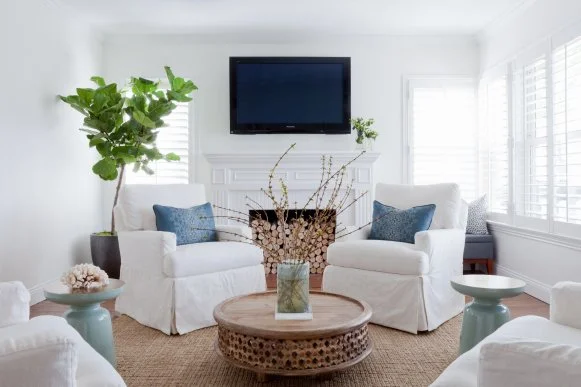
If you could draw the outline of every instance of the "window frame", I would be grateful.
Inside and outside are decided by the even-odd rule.
[[[407,75],[402,78],[403,101],[402,150],[402,182],[405,184],[413,184],[413,109],[411,104],[413,96],[413,89],[417,87],[444,86],[453,86],[457,85],[464,86],[468,85],[473,89],[475,100],[475,110],[478,110],[477,78],[465,75]],[[475,116],[474,128],[475,132],[476,149],[479,149],[477,121]],[[477,196],[482,190],[480,179],[476,178],[475,189]],[[475,155],[478,172],[479,168],[479,157]]]
[[[511,138],[509,155],[510,159],[509,172],[511,176],[509,181],[510,195],[508,215],[489,213],[489,219],[494,226],[511,228],[525,234],[545,235],[549,239],[570,238],[575,241],[581,241],[581,224],[560,221],[555,219],[555,146],[554,99],[555,93],[553,68],[555,63],[553,55],[555,50],[581,36],[581,23],[564,29],[553,35],[543,39],[492,69],[498,74],[498,69],[506,68],[507,80],[507,94],[509,94],[509,121]],[[518,69],[540,55],[544,55],[546,62],[546,121],[546,142],[547,150],[546,154],[547,184],[547,219],[543,219],[517,214],[516,208],[517,183],[515,179],[517,171],[516,163],[518,140],[516,131],[518,126],[516,91],[513,77],[518,73]],[[489,71],[480,76],[481,83],[491,76]],[[574,137],[581,136],[581,133],[576,133]],[[539,142],[532,138],[534,143]]]
[[[512,73],[508,63],[497,66],[482,74],[479,84],[479,109],[478,116],[481,145],[480,150],[482,154],[480,158],[484,160],[480,164],[480,173],[481,183],[483,187],[482,191],[487,193],[489,205],[488,219],[493,221],[512,224],[513,223],[514,193],[514,137],[513,112],[512,83]],[[488,86],[503,79],[504,78],[506,93],[506,104],[507,114],[506,118],[507,130],[506,148],[507,156],[507,178],[508,182],[507,193],[507,207],[506,212],[490,211],[490,204],[492,200],[490,180],[490,147],[488,131],[486,124],[488,118],[487,114],[488,110]],[[482,110],[486,110],[483,117]],[[486,170],[482,169],[486,164]],[[484,109],[481,109],[484,103]]]

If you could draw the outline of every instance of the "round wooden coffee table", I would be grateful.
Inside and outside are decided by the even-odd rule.
[[[256,372],[259,379],[264,379],[268,374],[290,376],[311,375],[320,374],[345,369],[361,361],[371,353],[372,347],[367,328],[372,313],[369,304],[343,296],[329,293],[311,291],[310,298],[313,314],[313,320],[275,320],[276,292],[265,292],[236,297],[225,301],[217,306],[214,311],[214,317],[218,324],[218,337],[215,347],[219,355],[236,366]]]

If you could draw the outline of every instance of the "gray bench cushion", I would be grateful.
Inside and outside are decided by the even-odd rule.
[[[466,234],[464,254],[463,257],[466,258],[493,258],[494,254],[494,244],[492,235],[482,235]]]
[[[486,235],[474,234],[466,234],[466,243],[493,243],[493,236],[490,234]]]

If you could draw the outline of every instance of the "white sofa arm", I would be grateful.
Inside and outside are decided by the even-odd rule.
[[[158,231],[127,231],[125,232],[119,232],[118,237],[121,256],[121,266],[146,271],[150,273],[159,274],[163,274],[163,258],[168,254],[176,250],[176,236],[174,233]]]
[[[357,240],[367,240],[371,231],[371,225],[367,225],[360,229],[358,226],[347,226],[343,229],[336,231],[336,242],[341,242]]]
[[[560,282],[554,285],[551,290],[550,305],[550,318],[553,322],[578,329],[581,329],[581,283],[571,282]]]
[[[52,316],[42,316],[21,324],[14,325],[0,329],[0,387],[17,386],[77,386],[76,379],[78,361],[78,345],[73,335],[68,335],[67,330],[72,330],[63,318]]]
[[[496,387],[500,386],[523,387],[562,386],[577,386],[581,377],[581,348],[575,346],[536,341],[489,342],[481,346],[479,357],[478,372],[478,387]]]
[[[415,244],[418,249],[425,252],[429,256],[430,264],[430,272],[444,268],[453,268],[457,266],[461,270],[463,259],[463,254],[465,243],[465,231],[460,229],[438,229],[432,230],[422,231],[415,234]]]
[[[215,230],[216,228],[217,236],[219,241],[230,241],[252,243],[252,231],[250,227],[242,225],[216,225]]]
[[[29,320],[30,302],[30,294],[22,282],[16,281],[0,283],[0,328],[11,325],[25,322]]]

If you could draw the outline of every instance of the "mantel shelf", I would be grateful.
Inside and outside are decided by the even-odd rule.
[[[270,163],[273,165],[280,157],[283,152],[268,152],[270,153],[261,152],[259,153],[217,153],[203,154],[209,163],[214,165],[233,164],[237,165],[250,164],[264,164],[271,167]],[[290,151],[284,158],[284,163],[292,163],[311,164],[316,163],[316,167],[319,168],[322,155],[332,156],[334,161],[338,163],[346,163],[358,156],[362,151],[344,151],[322,152],[305,151],[299,152]],[[354,162],[358,164],[365,163],[373,163],[379,158],[380,153],[366,151]]]
[[[319,152],[310,151],[290,152],[279,166],[275,177],[286,181],[290,202],[304,203],[321,182],[321,158],[323,154],[333,157],[333,171],[348,163],[358,156],[357,160],[349,164],[346,170],[346,181],[351,182],[351,191],[342,190],[353,200],[361,196],[360,200],[340,214],[339,219],[344,225],[363,225],[371,219],[372,195],[365,195],[366,192],[372,192],[374,187],[373,166],[381,154],[377,152],[366,152],[360,155],[360,151],[347,151]],[[271,169],[279,159],[283,152],[260,152],[256,153],[240,152],[231,153],[212,153],[204,155],[211,165],[212,171],[211,180],[212,202],[223,209],[216,210],[216,214],[220,216],[219,222],[224,222],[228,212],[223,208],[228,208],[239,214],[248,212],[248,198],[263,208],[271,209],[272,205],[261,190],[266,186]]]

